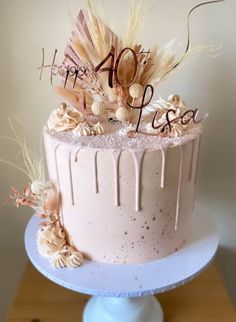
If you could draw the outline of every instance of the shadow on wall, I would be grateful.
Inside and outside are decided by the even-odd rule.
[[[228,76],[232,68],[236,68],[235,60],[229,55],[225,54],[221,59],[218,66],[210,76],[208,76],[208,91],[213,95],[208,95],[206,101],[204,102],[208,109],[210,116],[204,129],[203,149],[202,154],[204,157],[204,164],[202,168],[201,175],[203,175],[209,180],[214,180],[223,181],[227,178],[228,181],[226,187],[228,191],[235,185],[236,176],[235,165],[236,156],[235,151],[236,151],[235,130],[236,108],[235,93],[236,75],[233,75],[230,80]],[[225,61],[223,63],[223,57]]]
[[[224,283],[229,293],[233,303],[236,308],[236,273],[235,275],[236,269],[236,250],[229,249],[223,246],[219,247],[218,252],[216,258],[216,262],[219,270],[221,274],[224,278]],[[234,272],[234,274],[231,273]]]
[[[236,178],[236,150],[235,131],[236,109],[235,91],[236,85],[236,74],[231,72],[236,69],[236,62],[231,52],[218,57],[219,62],[216,69],[212,71],[210,75],[206,74],[207,88],[210,94],[204,98],[204,103],[206,107],[210,107],[210,116],[204,129],[204,132],[199,175],[199,192],[198,196],[202,209],[214,217],[219,230],[220,240],[220,247],[216,259],[217,265],[220,271],[232,301],[236,308],[236,241],[235,236],[236,216],[235,212],[236,208],[236,192],[235,188]]]

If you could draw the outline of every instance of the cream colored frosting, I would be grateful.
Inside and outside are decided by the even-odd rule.
[[[73,133],[77,136],[88,136],[93,135],[93,131],[92,129],[87,122],[83,122],[83,123],[78,124],[76,128],[74,128]]]
[[[58,223],[54,225],[50,225],[43,227],[39,230],[37,238],[37,242],[38,250],[41,255],[45,257],[51,257],[52,255],[53,254],[57,252],[64,246],[66,242],[65,238],[65,234],[63,230]]]
[[[105,130],[101,123],[99,122],[95,123],[97,124],[89,123],[87,121],[82,123],[81,123],[77,125],[77,126],[73,131],[74,135],[79,137],[84,136],[101,135],[105,134]]]
[[[172,137],[180,137],[184,135],[185,129],[187,127],[179,123],[172,123],[172,129],[170,134],[168,134]]]
[[[70,256],[66,258],[66,263],[67,267],[71,268],[75,268],[81,266],[83,263],[84,259],[82,253],[81,253],[77,251],[73,252]]]
[[[178,97],[180,101],[176,102],[174,101],[174,97],[173,95],[168,98],[168,101],[161,99],[155,102],[151,105],[146,107],[145,113],[146,121],[152,119],[155,113],[157,113],[155,120],[156,120],[155,125],[156,126],[163,124],[163,125],[167,124],[167,120],[166,113],[171,109],[176,111],[168,114],[168,118],[171,123],[171,131],[170,133],[168,127],[166,127],[166,136],[173,138],[178,138],[183,136],[187,134],[187,130],[195,129],[196,125],[191,122],[187,124],[183,125],[179,119],[173,121],[174,119],[182,116],[187,110],[184,102]],[[159,129],[154,129],[151,122],[146,124],[146,129],[148,133],[157,135],[160,134]]]
[[[52,267],[59,269],[59,268],[63,268],[67,266],[66,261],[66,257],[59,253],[57,253],[52,257],[50,262]]]
[[[84,260],[83,254],[80,252],[74,249],[72,246],[64,245],[60,250],[51,256],[51,260],[50,262],[53,267],[58,268],[62,268],[67,267],[72,268],[76,268],[82,265]]]
[[[157,112],[157,118],[159,118],[168,111],[168,109],[172,108],[172,104],[168,101],[165,100],[161,98],[146,106],[143,110],[143,120],[147,122],[151,120],[152,119],[154,114]]]
[[[49,130],[56,132],[56,133],[70,130],[75,129],[82,119],[82,114],[78,111],[75,109],[69,107],[62,104],[60,107],[54,110],[53,111],[50,116],[47,123]]]
[[[169,119],[171,120],[182,115],[186,110],[186,106],[185,106],[183,101],[180,99],[179,104],[173,103],[172,100],[174,96],[175,95],[171,95],[168,99],[169,100],[165,100],[161,98],[160,99],[155,101],[151,104],[145,107],[143,111],[143,118],[146,123],[151,121],[156,112],[156,117],[157,123],[162,123],[166,121],[166,113],[171,109],[175,111],[175,113],[170,113],[169,115]]]
[[[93,127],[93,131],[94,131],[96,135],[101,135],[105,134],[105,130],[103,126],[102,126],[100,122],[97,122]]]
[[[66,267],[73,268],[79,267],[83,264],[84,258],[82,253],[74,249],[73,247],[66,245],[65,234],[64,232],[58,224],[46,226],[41,229],[38,233],[37,243],[39,252],[42,256],[50,258],[50,262],[53,267],[58,269]]]

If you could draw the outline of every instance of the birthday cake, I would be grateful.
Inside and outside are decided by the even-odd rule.
[[[60,193],[61,200],[60,215],[60,222],[67,235],[68,243],[83,253],[86,258],[100,262],[115,263],[137,263],[155,260],[178,250],[184,243],[188,236],[189,230],[189,223],[194,203],[199,148],[201,129],[199,125],[186,131],[183,137],[163,138],[141,135],[134,138],[126,138],[127,125],[105,123],[101,125],[105,134],[78,137],[76,127],[74,132],[52,133],[46,126],[44,133],[47,160],[50,179]],[[64,105],[58,109],[57,113],[64,115]]]
[[[188,107],[179,95],[172,95],[166,99],[154,97],[154,88],[184,61],[190,50],[190,31],[184,55],[178,58],[167,48],[156,48],[147,51],[136,43],[134,19],[131,19],[128,36],[124,39],[116,35],[95,13],[91,3],[88,11],[81,10],[77,18],[70,42],[66,48],[64,61],[61,66],[52,65],[52,72],[56,69],[62,80],[62,85],[56,87],[57,93],[63,97],[63,103],[53,110],[43,130],[49,180],[39,171],[34,171],[31,184],[21,194],[13,188],[11,198],[17,206],[24,205],[32,207],[43,221],[36,237],[39,254],[49,258],[51,265],[57,268],[81,266],[84,259],[113,264],[126,264],[141,263],[160,259],[176,251],[183,246],[189,235],[190,223],[195,200],[196,183],[203,117],[198,116],[198,109]],[[135,7],[132,14],[136,18],[140,13],[141,7]],[[41,76],[45,68],[44,61],[41,67]],[[25,153],[28,166],[32,164]],[[197,7],[194,7],[188,18],[188,25],[191,14]]]

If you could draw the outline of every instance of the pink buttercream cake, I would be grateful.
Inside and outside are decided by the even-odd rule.
[[[60,221],[66,232],[69,243],[79,250],[89,259],[101,262],[112,263],[138,263],[156,260],[178,250],[184,244],[189,232],[189,222],[192,212],[194,201],[200,138],[200,128],[187,135],[180,138],[160,138],[143,136],[136,138],[128,138],[119,134],[118,132],[100,136],[79,137],[75,138],[67,132],[57,134],[53,134],[45,127],[44,136],[49,174],[50,179],[60,192],[61,200]]]

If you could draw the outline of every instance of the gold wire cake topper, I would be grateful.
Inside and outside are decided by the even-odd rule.
[[[86,110],[86,115],[96,115],[104,118],[105,110],[115,110],[115,119],[124,122],[129,122],[136,125],[135,131],[131,131],[130,135],[140,132],[140,127],[143,109],[150,104],[154,95],[154,89],[164,78],[181,65],[188,55],[195,50],[191,46],[190,18],[194,11],[201,7],[206,5],[226,1],[222,0],[207,1],[200,3],[191,9],[187,18],[187,44],[183,55],[178,59],[170,49],[164,48],[154,48],[150,50],[146,50],[136,43],[136,25],[140,19],[142,12],[142,8],[139,1],[134,0],[132,9],[127,38],[123,39],[115,34],[104,22],[97,17],[92,1],[88,0],[89,11],[81,10],[77,18],[70,42],[66,48],[63,64],[59,66],[55,64],[57,49],[54,53],[52,64],[45,66],[45,54],[43,49],[42,65],[39,67],[41,80],[44,68],[51,68],[51,84],[53,84],[53,77],[57,75],[61,76],[63,80],[63,86],[54,87],[56,91],[80,111]],[[164,121],[159,124],[155,125],[158,113],[154,113],[151,125],[154,130],[159,130],[158,135],[171,133],[173,123],[177,122],[184,126],[190,123],[198,123],[203,120],[197,120],[198,109],[184,110],[180,116],[179,105],[173,104],[172,108],[166,112]]]

